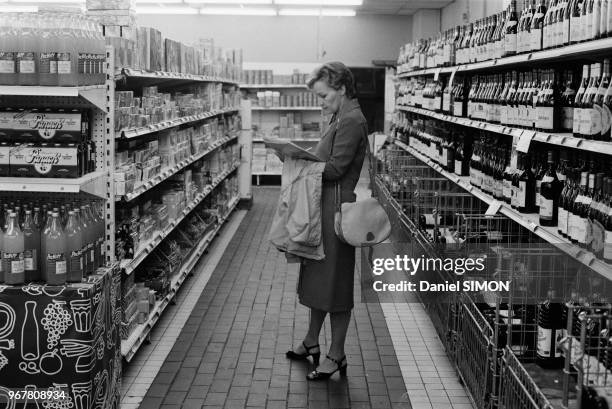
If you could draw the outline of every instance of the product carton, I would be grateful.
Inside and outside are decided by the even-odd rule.
[[[79,162],[80,153],[78,147],[73,144],[65,146],[40,144],[27,144],[25,145],[15,146],[10,149],[10,175],[17,177],[38,177],[61,178],[74,178],[79,177]]]
[[[61,111],[51,111],[22,110],[18,111],[10,111],[0,112],[0,141],[11,142],[55,142],[79,143],[89,138],[85,131],[88,127],[86,114],[76,111],[65,112]]]
[[[165,71],[177,73],[180,72],[181,62],[181,44],[175,41],[168,39],[164,39],[165,61]]]
[[[0,176],[9,176],[9,171],[10,151],[10,147],[7,143],[4,143],[0,144]]]

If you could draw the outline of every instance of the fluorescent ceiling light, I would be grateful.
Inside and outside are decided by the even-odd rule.
[[[194,8],[184,7],[136,7],[136,14],[175,14],[179,15],[182,14],[197,14],[198,10]]]
[[[327,16],[352,17],[356,16],[356,11],[351,9],[327,9],[323,8],[321,12],[322,16]]]
[[[277,14],[275,9],[269,8],[250,8],[237,7],[233,8],[204,8],[200,9],[200,14],[211,15],[242,15],[265,16],[276,16]]]
[[[363,4],[363,0],[275,0],[275,4],[284,5],[300,5],[323,6],[360,6]]]
[[[327,9],[323,8],[311,9],[286,8],[279,10],[279,15],[284,16],[341,16],[352,17],[356,15],[355,10],[349,9]]]
[[[280,9],[279,11],[279,15],[284,16],[319,16],[320,14],[320,9]]]
[[[38,11],[38,6],[6,6],[2,5],[4,6],[0,6],[0,12],[5,12],[32,13],[37,13]]]
[[[184,2],[181,0],[162,0],[158,1],[152,0],[136,0],[136,4],[143,4],[145,3],[150,4],[154,3],[152,4],[180,4]]]
[[[62,4],[70,3],[77,3],[82,4],[80,3],[85,3],[85,0],[35,0],[37,1],[29,0],[11,0],[11,3],[64,3]]]
[[[185,0],[187,3],[200,4],[256,4],[271,4],[273,0]]]

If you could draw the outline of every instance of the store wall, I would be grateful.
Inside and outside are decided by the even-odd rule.
[[[451,28],[457,25],[464,24],[499,12],[505,9],[511,0],[456,0],[441,10],[441,29],[444,30]]]
[[[139,25],[157,28],[167,37],[187,43],[201,37],[212,37],[219,46],[231,48],[243,48],[244,52],[243,58],[245,62],[310,62],[340,60],[351,66],[371,66],[371,61],[376,59],[389,60],[396,60],[400,46],[412,40],[412,16],[367,16],[345,17],[291,17],[287,16],[269,17],[223,16],[169,16],[143,15],[138,17]]]
[[[422,9],[416,12],[413,16],[413,20],[412,35],[414,39],[428,38],[437,36],[440,30],[440,10]]]

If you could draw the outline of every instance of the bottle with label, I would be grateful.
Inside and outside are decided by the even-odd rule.
[[[572,7],[569,26],[570,28],[570,44],[574,44],[581,41],[582,27],[582,11],[586,0],[575,0],[571,3]]]
[[[586,92],[589,86],[590,69],[590,65],[585,64],[583,67],[581,84],[576,93],[574,104],[573,125],[572,132],[574,137],[583,137],[582,131],[584,121],[583,116],[583,101],[586,96]]]
[[[560,162],[557,171],[557,177],[561,185],[561,191],[559,197],[558,215],[557,219],[558,233],[564,237],[566,237],[567,229],[567,220],[568,214],[566,208],[566,197],[569,187],[569,179],[568,175],[569,171],[567,167],[567,150],[561,150],[560,157]]]
[[[597,109],[595,104],[601,80],[601,64],[597,63],[591,66],[591,79],[582,102],[582,116],[581,133],[584,138],[591,139],[600,138],[602,125],[601,111]]]
[[[58,40],[57,34],[58,30],[55,29],[54,18],[48,13],[42,13],[39,20],[39,37],[40,51],[38,55],[38,83],[42,86],[58,86],[57,67],[57,54],[54,50],[56,49]]]
[[[516,209],[522,213],[533,213],[535,209],[535,177],[531,170],[530,157],[526,154],[518,157],[522,164],[522,172],[519,173],[517,183],[518,181],[517,192]]]
[[[565,198],[565,208],[567,211],[567,224],[565,228],[566,236],[572,243],[577,244],[577,240],[573,237],[575,236],[574,225],[575,212],[577,212],[577,206],[576,199],[580,192],[580,186],[582,171],[582,167],[579,165],[575,165],[570,172],[571,178],[568,177],[569,183],[567,194]],[[586,185],[586,178],[585,183]]]
[[[14,15],[7,13],[0,13],[0,85],[14,85],[18,84],[16,63],[16,50],[18,49],[19,35],[17,21]]]
[[[537,327],[538,333],[536,357],[536,363],[541,367],[550,369],[554,368],[558,369],[562,368],[564,361],[560,351],[557,348],[558,341],[563,337],[564,323],[562,319],[563,303],[553,301],[550,295],[545,301],[538,304],[537,313]]]
[[[595,175],[595,184],[593,192],[593,199],[587,211],[587,219],[589,224],[589,228],[591,232],[591,241],[589,245],[589,250],[593,252],[597,257],[601,258],[605,241],[605,227],[601,222],[601,211],[605,205],[605,192],[604,173],[600,172]]]
[[[541,198],[540,192],[542,181],[547,171],[546,160],[543,153],[539,151],[533,154],[533,159],[531,162],[532,166],[531,167],[532,172],[535,178],[535,201],[534,212],[539,213],[540,200]]]
[[[24,235],[20,228],[17,220],[17,216],[14,212],[10,212],[6,231],[3,238],[4,245],[2,253],[2,270],[4,274],[4,283],[13,285],[24,284],[25,280],[24,249]]]
[[[58,33],[57,54],[57,74],[59,86],[78,86],[78,40],[77,33],[74,26],[74,19],[67,16],[58,16],[59,29]]]
[[[517,32],[518,22],[516,10],[516,0],[511,0],[510,2],[508,15],[505,29],[504,48],[504,56],[516,55],[517,50]]]
[[[612,1],[610,0],[605,0],[606,6],[607,7],[605,19],[605,24],[601,27],[602,33],[602,37],[608,37],[611,35],[612,29]],[[603,4],[602,6],[602,11],[603,9]],[[604,31],[604,27],[605,25],[605,29]]]
[[[543,43],[543,33],[544,19],[546,15],[546,8],[542,0],[538,0],[538,3],[535,9],[535,11],[531,20],[530,33],[530,51],[538,51],[542,49]]]
[[[83,241],[85,245],[85,249],[83,258],[84,262],[84,273],[88,275],[92,274],[95,268],[94,266],[95,260],[95,246],[94,229],[87,206],[83,205],[85,206],[81,206],[81,226],[83,233]]]
[[[579,190],[574,202],[572,210],[569,219],[569,225],[570,235],[573,242],[581,247],[585,248],[589,242],[588,237],[586,211],[590,205],[589,186],[590,172],[585,170],[580,173],[580,181]]]
[[[68,219],[65,230],[66,242],[66,253],[69,258],[67,261],[67,269],[68,267],[67,278],[67,282],[81,282],[83,278],[83,266],[84,268],[82,248],[83,235],[74,211],[68,211]]]
[[[21,31],[16,54],[16,67],[18,74],[18,85],[38,85],[37,58],[39,45],[38,41],[39,35],[37,31],[38,23],[38,14],[24,15],[19,19]]]
[[[553,151],[548,151],[548,167],[544,176],[542,179],[540,189],[539,218],[540,225],[545,226],[557,226],[559,201],[562,186],[557,176],[557,172],[555,168],[555,160]]]
[[[43,239],[45,243],[46,283],[52,285],[61,285],[66,283],[67,277],[67,269],[66,240],[66,236],[61,228],[61,224],[59,220],[59,214],[56,212],[52,212],[49,224],[49,228],[44,235]]]
[[[542,32],[542,49],[547,49],[553,46],[555,38],[554,30],[556,29],[556,22],[557,0],[550,0],[544,19],[543,27]]]
[[[612,177],[608,177],[606,181],[606,191],[607,191],[605,200],[607,204],[607,215],[605,211],[601,216],[602,220],[602,223],[605,227],[603,255],[603,259],[607,264],[612,264]]]
[[[30,210],[26,210],[23,226],[24,242],[25,281],[26,283],[38,281],[41,279],[40,272],[40,247],[41,241],[40,232],[35,219]],[[35,208],[35,215],[37,212],[37,208]]]

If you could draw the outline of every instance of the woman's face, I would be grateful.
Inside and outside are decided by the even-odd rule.
[[[314,83],[313,88],[314,93],[319,97],[321,106],[324,114],[334,114],[338,112],[341,104],[342,99],[345,94],[345,90],[343,85],[340,90],[336,90],[331,87],[324,80],[320,80]]]

